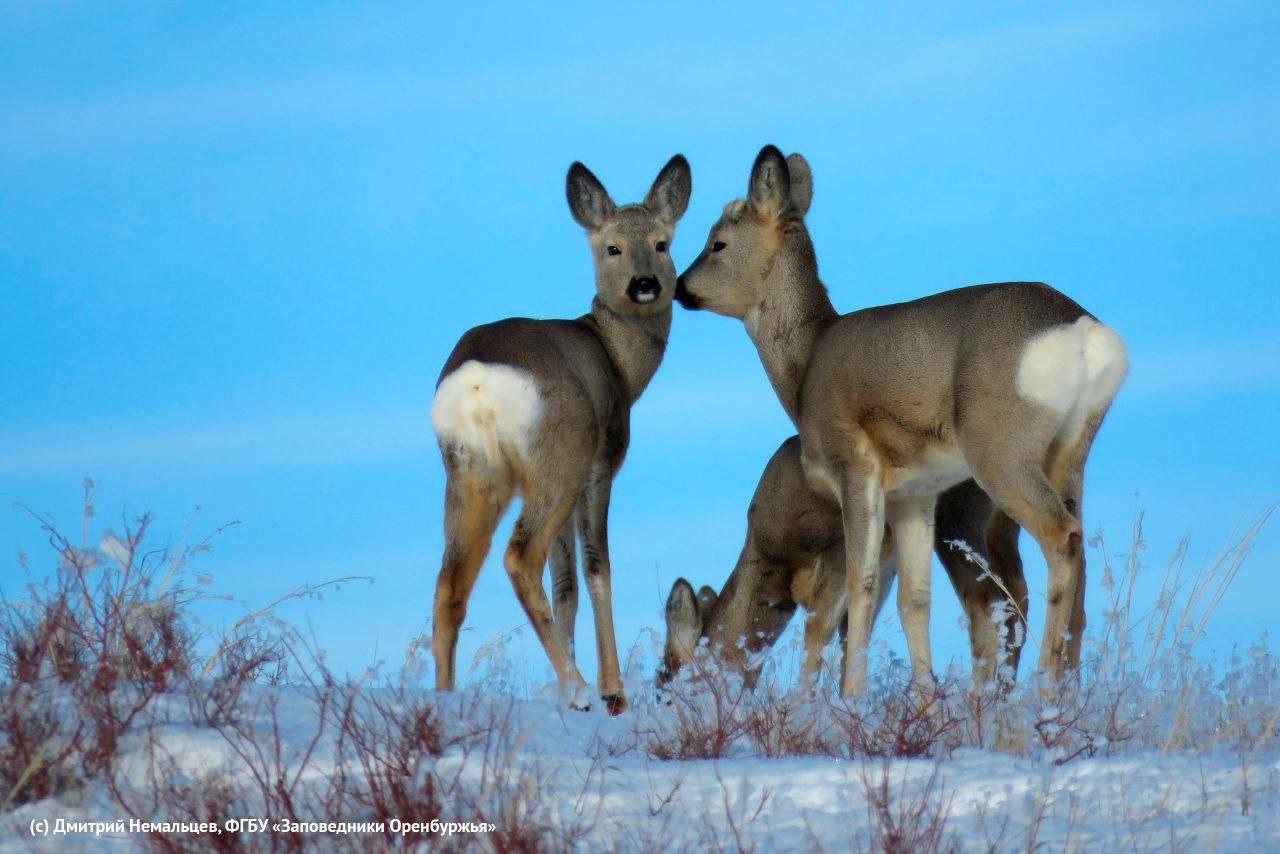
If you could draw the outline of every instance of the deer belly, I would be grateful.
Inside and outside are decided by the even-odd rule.
[[[929,449],[911,465],[887,470],[884,484],[886,492],[894,496],[907,497],[937,495],[972,477],[972,472],[957,448],[933,448]]]

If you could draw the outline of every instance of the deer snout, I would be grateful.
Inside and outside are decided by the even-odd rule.
[[[680,275],[677,280],[677,285],[674,297],[685,309],[696,309],[700,308],[700,304],[697,298],[687,289],[685,275]]]
[[[632,278],[627,289],[627,295],[633,302],[641,304],[653,302],[657,299],[661,292],[661,285],[655,276],[638,276]]]

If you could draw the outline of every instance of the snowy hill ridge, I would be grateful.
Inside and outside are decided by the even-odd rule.
[[[865,695],[852,702],[838,698],[831,666],[816,686],[794,684],[796,646],[778,645],[754,691],[703,660],[661,694],[652,686],[655,650],[634,649],[626,674],[632,709],[620,716],[572,711],[554,701],[552,686],[517,692],[501,641],[489,647],[471,687],[451,695],[429,691],[416,655],[396,675],[341,678],[327,670],[315,641],[272,619],[270,609],[251,611],[203,652],[188,607],[206,584],[189,566],[209,541],[156,552],[143,547],[148,518],[120,536],[105,533],[94,547],[74,546],[45,523],[59,563],[18,602],[6,602],[0,633],[0,851],[132,849],[183,850],[620,850],[1254,850],[1280,849],[1280,666],[1265,640],[1220,664],[1196,656],[1214,605],[1240,570],[1257,525],[1198,572],[1185,574],[1181,552],[1168,568],[1163,596],[1149,608],[1131,602],[1132,579],[1141,571],[1139,528],[1126,563],[1100,572],[1109,601],[1101,627],[1086,637],[1087,660],[1078,686],[1044,693],[1027,678],[1007,696],[950,672],[926,704],[914,698],[903,662],[881,657]]]

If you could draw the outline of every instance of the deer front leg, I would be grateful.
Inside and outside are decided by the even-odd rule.
[[[834,633],[844,624],[848,607],[847,586],[845,582],[846,562],[843,542],[839,542],[819,555],[814,571],[815,575],[809,602],[803,603],[806,609],[804,633],[805,657],[801,673],[802,678],[813,681],[822,667],[822,654]]]
[[[612,473],[600,467],[594,468],[578,505],[577,518],[582,544],[582,564],[594,617],[598,662],[598,687],[609,714],[620,714],[627,706],[622,684],[616,644],[611,601],[611,570],[608,547],[607,523],[612,481]]]
[[[871,464],[847,467],[842,477],[841,508],[845,539],[846,561],[846,583],[848,603],[848,631],[841,691],[845,697],[860,694],[865,682],[870,635],[881,594],[880,554],[885,523],[885,497],[876,470]]]
[[[898,570],[898,605],[900,618],[907,640],[915,689],[922,698],[931,697],[935,686],[931,658],[929,627],[931,604],[931,561],[935,537],[935,496],[915,497],[891,502],[887,508],[888,518],[897,552]]]
[[[841,543],[830,551],[834,591],[824,595],[823,602],[838,601],[839,613],[834,616],[834,627],[839,629],[842,654],[841,673],[847,668],[848,606],[847,591],[845,581],[845,546]],[[879,563],[879,586],[872,620],[873,626],[883,608],[897,572],[897,561],[891,532],[886,528],[882,539]],[[821,665],[820,655],[830,637],[828,632],[817,646],[817,660],[814,665],[815,669]],[[809,640],[808,633],[809,625],[806,621],[806,646]]]

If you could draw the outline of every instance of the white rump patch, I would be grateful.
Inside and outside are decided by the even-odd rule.
[[[1128,357],[1123,341],[1114,330],[1086,315],[1073,323],[1056,326],[1042,332],[1030,340],[1023,351],[1017,374],[1018,391],[1024,398],[1037,402],[1060,414],[1062,429],[1069,434],[1079,431],[1088,416],[1108,406],[1128,372]]]
[[[532,376],[525,371],[506,365],[468,360],[442,380],[435,395],[431,413],[434,430],[442,443],[451,442],[479,451],[492,461],[498,461],[505,447],[513,447],[521,454],[527,452],[529,440],[540,421],[543,400],[538,387]]]
[[[1127,375],[1129,366],[1126,347],[1119,335],[1114,329],[1091,319],[1086,329],[1084,350],[1086,369],[1086,383],[1088,390],[1088,405],[1093,409],[1109,405]]]

